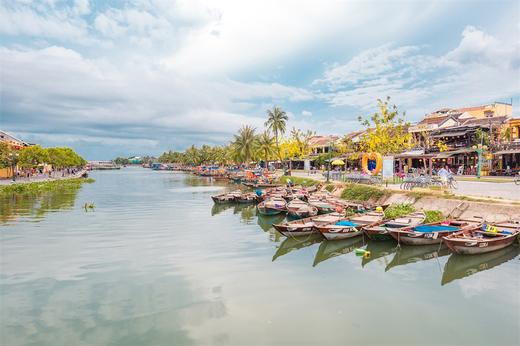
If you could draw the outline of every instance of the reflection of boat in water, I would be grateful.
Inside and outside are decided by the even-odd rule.
[[[445,265],[441,283],[442,286],[455,280],[470,276],[478,272],[493,268],[517,257],[520,253],[520,247],[515,245],[503,249],[478,255],[471,256],[467,256],[456,254],[452,254]]]
[[[434,245],[412,246],[402,246],[398,249],[396,251],[394,256],[388,265],[386,266],[385,271],[387,271],[394,267],[401,265],[404,265],[421,261],[426,261],[438,257],[446,256],[451,253],[447,247],[443,246],[439,249],[439,244],[432,244]]]
[[[257,214],[257,223],[262,229],[262,230],[266,232],[272,229],[274,230],[273,224],[280,223],[285,217],[285,215],[281,215],[267,216],[259,214]]]
[[[362,237],[354,237],[356,238],[342,239],[344,240],[331,241],[325,240],[321,243],[314,260],[313,267],[320,263],[331,258],[342,255],[347,254],[351,252],[355,249],[364,245],[364,241]]]
[[[215,203],[212,208],[211,211],[211,215],[214,216],[219,214],[228,209],[230,209],[234,207],[234,205],[232,204],[221,204]]]
[[[363,267],[372,261],[389,255],[396,252],[397,246],[396,242],[392,241],[377,241],[369,240],[367,244],[366,250],[370,252],[370,256],[368,257],[362,256],[362,266]]]
[[[284,255],[292,251],[307,247],[320,242],[324,239],[320,234],[312,234],[307,237],[289,237],[284,240],[279,246],[276,252],[273,256],[272,261],[273,261],[279,257]]]

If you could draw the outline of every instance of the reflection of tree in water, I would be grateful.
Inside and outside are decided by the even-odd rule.
[[[517,245],[513,245],[503,249],[482,254],[474,255],[464,255],[452,254],[446,263],[444,269],[441,284],[444,285],[452,281],[465,278],[479,272],[491,269],[517,257],[520,253],[520,247]]]
[[[227,314],[227,309],[220,295],[204,297],[195,293],[181,277],[172,276],[160,279],[153,277],[142,277],[138,280],[131,276],[120,275],[114,280],[112,274],[100,274],[89,276],[88,280],[59,281],[51,279],[41,279],[27,283],[13,284],[3,290],[3,306],[0,315],[2,319],[2,342],[6,345],[135,345],[194,345],[203,343],[190,334],[190,328],[203,326],[208,320],[224,318]],[[219,340],[226,340],[229,336],[218,329],[203,337]]]
[[[23,216],[33,218],[36,220],[42,219],[47,212],[51,211],[73,209],[78,192],[81,188],[81,184],[69,184],[65,186],[60,186],[55,189],[35,194],[16,194],[0,195],[0,223],[4,223],[13,220],[17,217]]]

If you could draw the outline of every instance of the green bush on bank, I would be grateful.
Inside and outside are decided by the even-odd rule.
[[[392,219],[404,216],[412,213],[415,211],[415,207],[413,205],[406,203],[403,203],[399,204],[394,204],[389,206],[385,211],[385,218]]]
[[[388,192],[378,188],[366,185],[357,184],[351,183],[352,184],[347,184],[341,194],[341,198],[348,200],[367,201],[371,199],[373,200],[377,200],[390,194]]]
[[[279,180],[279,182],[283,184],[287,184],[287,179],[290,179],[294,186],[295,185],[300,185],[306,187],[314,186],[315,185],[319,184],[319,182],[313,179],[300,177],[290,176],[282,176]]]
[[[426,216],[424,223],[433,223],[443,221],[445,220],[445,218],[442,212],[437,210],[425,210],[424,212]]]
[[[70,187],[74,187],[80,185],[84,183],[93,183],[95,180],[91,178],[84,179],[74,178],[72,179],[65,179],[50,181],[27,183],[22,183],[3,186],[0,186],[0,194],[4,195],[11,194],[22,194],[33,195],[55,190],[60,189],[64,189]]]

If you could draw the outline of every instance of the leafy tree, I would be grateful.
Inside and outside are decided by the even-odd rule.
[[[255,129],[247,124],[240,129],[238,134],[234,135],[234,140],[232,144],[235,152],[235,156],[242,162],[247,164],[254,159],[257,147],[257,138],[255,134]]]
[[[270,159],[272,159],[275,154],[276,149],[274,139],[270,134],[268,131],[264,131],[261,135],[259,135],[257,140],[258,144],[258,156],[263,159],[266,163],[266,167],[267,166]]]
[[[118,158],[114,159],[114,163],[118,165],[126,165],[130,164],[130,160],[128,158],[122,157],[116,157]]]
[[[490,141],[490,134],[482,129],[480,128],[479,128],[475,131],[474,140],[474,144],[479,145],[477,144],[488,145],[489,147]]]
[[[38,145],[26,147],[20,150],[19,160],[18,164],[22,167],[27,168],[32,168],[44,163],[49,163],[49,156],[47,150]]]
[[[396,105],[390,105],[390,96],[384,101],[378,99],[378,112],[376,112],[369,118],[364,119],[359,116],[359,121],[366,127],[367,131],[361,138],[359,145],[361,150],[367,152],[377,152],[383,155],[394,153],[398,153],[410,148],[411,138],[411,134],[408,133],[407,129],[409,125],[405,120],[405,113],[400,114]]]
[[[311,153],[311,148],[309,142],[312,137],[315,136],[315,132],[308,130],[305,132],[299,129],[292,128],[291,133],[291,139],[296,143],[297,149],[297,154],[292,157],[303,158]]]
[[[281,159],[280,154],[279,137],[285,133],[286,129],[286,124],[288,120],[288,117],[285,111],[280,108],[275,106],[272,110],[267,110],[268,119],[265,123],[265,125],[268,129],[274,133],[276,145],[277,150],[279,158]]]
[[[2,142],[0,142],[0,168],[10,167],[12,165],[11,158],[12,157],[8,156],[14,152],[12,148],[6,143]]]

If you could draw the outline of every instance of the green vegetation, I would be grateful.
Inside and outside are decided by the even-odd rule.
[[[335,186],[334,184],[329,184],[325,186],[325,190],[329,192],[332,192],[334,190]]]
[[[426,216],[424,223],[430,223],[439,222],[445,220],[445,218],[441,211],[435,210],[425,210],[424,212]]]
[[[369,200],[378,200],[390,194],[390,192],[382,189],[371,186],[359,184],[349,183],[351,184],[347,184],[341,194],[341,198],[348,200],[368,201]]]
[[[392,219],[404,216],[414,212],[415,211],[415,207],[413,205],[405,203],[401,203],[403,204],[394,204],[388,207],[385,211],[385,218]]]
[[[366,127],[366,133],[362,136],[359,144],[361,151],[368,152],[377,152],[383,155],[401,152],[410,147],[412,137],[406,128],[410,125],[405,121],[405,113],[399,113],[396,105],[390,105],[390,96],[385,101],[378,99],[378,105],[379,111],[374,113],[370,118],[365,118],[359,117],[359,121]]]
[[[40,165],[47,164],[51,165],[55,168],[60,169],[70,167],[77,167],[84,166],[87,162],[72,149],[67,147],[58,147],[44,148],[38,145],[30,146],[16,151],[4,143],[0,143],[0,168],[12,166],[13,163],[22,168],[34,168]]]
[[[279,179],[279,183],[286,184],[288,179],[290,179],[294,186],[295,185],[300,185],[306,187],[314,186],[315,185],[319,184],[319,182],[313,179],[307,178],[288,176],[283,176]]]
[[[20,194],[31,195],[37,195],[45,192],[49,192],[57,190],[64,189],[71,187],[75,187],[79,186],[84,183],[93,183],[95,180],[91,178],[83,179],[74,178],[72,179],[65,179],[41,182],[26,183],[22,183],[3,186],[0,186],[0,195]]]

